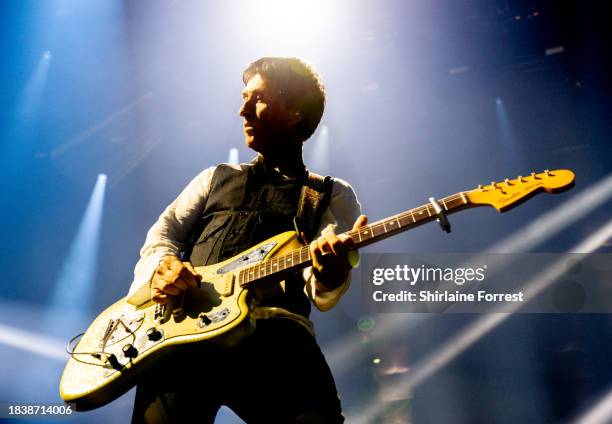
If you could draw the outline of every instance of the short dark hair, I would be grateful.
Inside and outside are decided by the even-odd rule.
[[[243,74],[243,80],[245,84],[254,76],[258,74],[274,84],[285,96],[286,103],[289,108],[293,108],[301,114],[302,120],[296,124],[295,128],[298,136],[305,142],[315,131],[323,114],[325,103],[325,88],[319,75],[312,65],[299,58],[293,57],[263,57],[248,65]]]

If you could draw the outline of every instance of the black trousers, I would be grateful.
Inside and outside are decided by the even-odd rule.
[[[241,341],[234,347],[221,351],[210,352],[198,346],[179,354],[148,374],[138,385],[132,419],[132,423],[212,423],[221,405],[228,406],[247,423],[340,423],[344,421],[334,381],[329,368],[314,338],[300,325],[290,320],[278,318],[258,321],[254,333]]]

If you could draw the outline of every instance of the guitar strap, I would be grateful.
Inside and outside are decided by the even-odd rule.
[[[316,236],[322,215],[327,208],[331,199],[333,183],[333,178],[330,176],[323,177],[313,172],[307,171],[306,181],[302,187],[296,215],[293,220],[295,229],[299,239],[304,244],[311,242]]]

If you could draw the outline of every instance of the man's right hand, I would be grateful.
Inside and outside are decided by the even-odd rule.
[[[171,297],[177,295],[189,287],[196,288],[201,280],[201,276],[195,272],[193,265],[189,262],[183,262],[173,256],[167,256],[159,264],[154,273],[151,283],[151,300],[157,303],[164,304],[168,303]]]

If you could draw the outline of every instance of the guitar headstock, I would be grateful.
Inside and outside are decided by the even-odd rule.
[[[572,187],[575,177],[574,173],[569,170],[559,170],[549,171],[547,170],[541,173],[532,172],[529,176],[520,176],[515,179],[506,179],[501,182],[492,182],[488,185],[481,185],[474,189],[465,193],[469,199],[471,203],[476,204],[489,205],[501,212],[505,211],[525,200],[531,196],[542,190],[551,193],[563,191]]]

